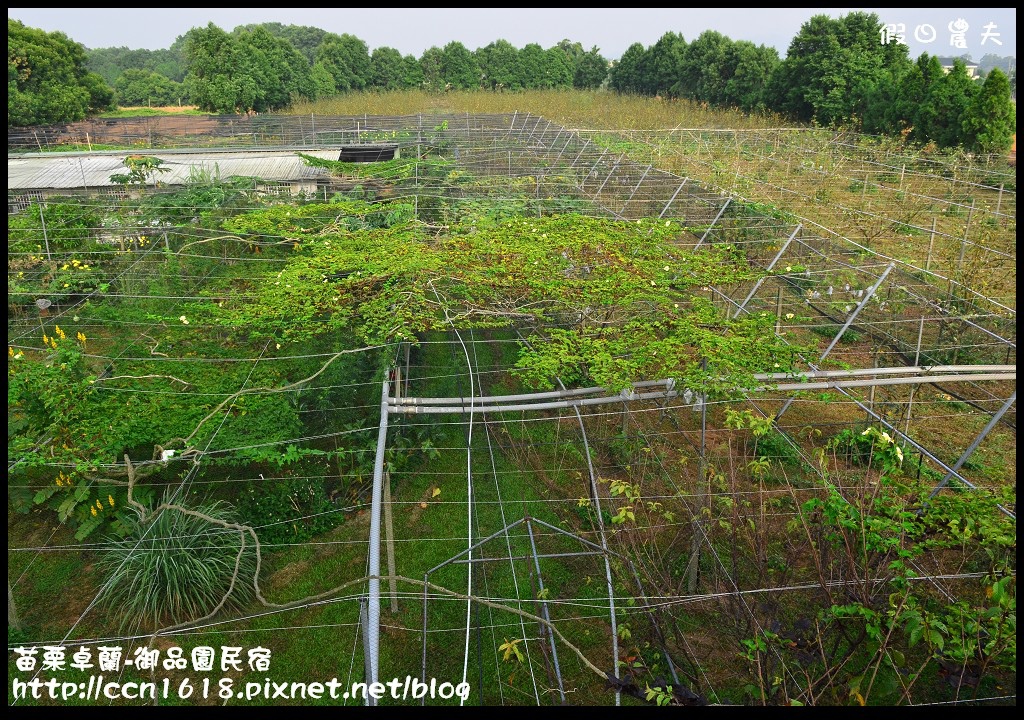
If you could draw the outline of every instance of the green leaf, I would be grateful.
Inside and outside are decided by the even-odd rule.
[[[75,535],[75,538],[80,541],[83,540],[104,523],[104,517],[91,517],[81,525]]]
[[[46,487],[38,491],[33,498],[33,503],[38,505],[43,503],[55,494],[60,488],[54,484]]]
[[[500,645],[498,649],[503,651],[503,661],[508,662],[512,656],[516,657],[519,663],[523,663],[525,659],[523,654],[518,646],[522,639],[518,638],[510,641],[506,638],[504,643]]]

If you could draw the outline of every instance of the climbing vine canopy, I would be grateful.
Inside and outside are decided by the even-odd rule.
[[[307,206],[300,212],[260,211],[232,220],[231,230],[293,240],[294,256],[276,273],[261,279],[254,289],[255,299],[209,308],[212,320],[288,342],[330,333],[354,333],[367,345],[414,339],[422,332],[451,329],[517,327],[532,341],[517,363],[520,375],[537,387],[551,387],[556,377],[619,389],[636,380],[679,376],[703,383],[715,378],[719,388],[748,385],[753,372],[790,366],[796,349],[774,339],[768,316],[727,320],[708,298],[708,287],[756,279],[762,272],[748,266],[736,248],[708,246],[694,250],[678,242],[685,229],[673,221],[619,221],[568,215],[539,218],[515,218],[496,223],[469,220],[441,230],[402,220],[383,229],[349,228],[342,217],[332,219],[330,206]],[[377,210],[398,221],[400,210]]]

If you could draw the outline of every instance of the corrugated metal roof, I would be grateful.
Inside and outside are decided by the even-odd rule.
[[[270,150],[264,151],[143,152],[35,154],[27,156],[8,156],[8,190],[93,188],[117,186],[110,179],[110,175],[127,172],[123,160],[130,155],[141,154],[163,160],[168,172],[158,173],[150,184],[184,185],[194,171],[203,171],[224,179],[236,176],[253,177],[274,181],[297,181],[328,177],[329,173],[325,169],[308,167],[294,150]],[[337,160],[339,151],[333,150],[302,150],[306,154],[328,160]]]

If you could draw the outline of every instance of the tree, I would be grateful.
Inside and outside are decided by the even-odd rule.
[[[267,22],[263,23],[236,26],[232,33],[250,32],[258,28],[264,29],[276,38],[287,41],[294,48],[306,59],[307,65],[311,66],[315,61],[316,50],[329,33],[322,29],[310,26],[287,25],[277,22]]]
[[[59,32],[48,33],[44,31],[27,27],[19,21],[8,19],[8,124],[18,126],[74,121],[112,108],[113,91],[100,76],[88,70],[85,47]]]
[[[517,90],[523,87],[518,67],[518,57],[520,51],[507,40],[499,39],[476,51],[474,55],[481,70],[484,87],[494,90]]]
[[[642,85],[645,93],[653,96],[662,95],[669,95],[671,90],[681,78],[683,74],[683,61],[687,51],[687,44],[681,33],[667,32],[646,52],[643,68],[644,68]]]
[[[919,117],[928,121],[921,124],[922,131],[918,137],[921,141],[932,140],[941,148],[963,146],[967,137],[965,130],[965,122],[972,108],[974,95],[978,88],[971,80],[967,73],[966,66],[961,60],[956,59],[952,69],[930,85],[924,97],[919,110]]]
[[[98,73],[108,84],[113,86],[122,73],[128,70],[147,70],[164,76],[176,82],[183,81],[185,73],[184,63],[180,46],[170,49],[162,50],[132,49],[123,46],[110,48],[86,49],[87,61],[90,71]]]
[[[601,56],[598,48],[594,46],[590,51],[586,51],[581,43],[563,39],[554,47],[563,53],[568,61],[571,72],[571,86],[577,89],[596,89],[602,85],[608,74],[608,61]]]
[[[310,72],[310,78],[312,89],[312,99],[320,99],[333,96],[336,92],[336,84],[334,79],[330,72],[322,62],[315,62]]]
[[[726,97],[726,83],[730,74],[727,70],[726,64],[732,41],[720,33],[709,30],[702,33],[685,48],[679,68],[679,81],[676,87],[676,94],[714,105],[724,104]]]
[[[980,90],[975,95],[963,122],[966,144],[970,147],[985,153],[1003,153],[1010,149],[1015,131],[1015,104],[1011,99],[1011,88],[1007,76],[997,68],[992,68]]]
[[[401,54],[398,50],[388,47],[379,47],[373,51],[370,62],[371,66],[370,85],[373,89],[396,90],[405,87],[403,78],[404,72],[403,59]]]
[[[147,70],[126,69],[118,78],[114,85],[115,101],[119,107],[180,105],[185,97],[183,84],[175,82],[160,74]]]
[[[544,83],[542,87],[554,89],[562,89],[571,88],[573,84],[573,67],[571,59],[559,48],[555,46],[545,51],[544,64]]]
[[[474,89],[480,87],[480,69],[472,54],[461,42],[451,41],[442,49],[440,60],[440,70],[446,89]]]
[[[216,112],[243,112],[255,107],[262,92],[252,74],[250,58],[236,39],[211,22],[204,28],[193,28],[185,35],[184,54],[187,69],[185,88],[194,103],[201,109]]]
[[[880,44],[881,22],[874,13],[854,12],[836,19],[818,14],[803,24],[789,46],[786,58],[776,69],[769,83],[769,102],[773,109],[804,121],[814,120],[822,124],[829,125],[857,122],[863,117],[867,104],[887,79],[900,76],[909,69],[908,46],[898,43]]]
[[[443,51],[435,45],[425,51],[419,61],[422,77],[422,81],[424,88],[432,91],[445,91],[445,82],[442,71],[442,65]]]
[[[727,52],[725,65],[729,68],[729,77],[725,85],[724,102],[748,112],[763,111],[766,107],[765,89],[773,71],[780,62],[777,50],[773,47],[754,44],[748,41],[736,41],[730,46]]]
[[[403,88],[421,88],[424,83],[424,72],[419,60],[414,55],[407,55],[403,57]]]
[[[337,93],[364,89],[370,84],[371,72],[370,56],[366,43],[354,36],[347,34],[338,35],[330,34],[325,39],[316,52],[316,61],[322,63],[334,79]]]
[[[637,94],[643,92],[643,82],[641,72],[646,53],[644,46],[640,43],[633,43],[623,54],[619,61],[611,68],[609,82],[611,88],[617,92],[629,94]]]
[[[565,54],[570,63],[572,69],[574,73],[580,61],[585,54],[585,50],[580,42],[574,42],[567,39],[562,39],[555,47]]]
[[[308,64],[303,56],[285,40],[274,36],[262,26],[229,34],[210,22],[206,28],[194,28],[186,33],[183,52],[187,68],[185,88],[191,98],[201,109],[219,112],[263,111],[287,107],[294,97],[313,98],[317,93]]]
[[[864,117],[864,131],[870,133],[905,133],[909,140],[926,142],[930,136],[930,128],[935,119],[929,116],[931,111],[923,102],[932,85],[942,79],[943,71],[938,58],[924,53],[900,77],[892,77],[881,83],[876,90],[874,99]]]
[[[600,53],[598,47],[595,46],[581,56],[576,67],[573,79],[573,86],[577,89],[596,89],[602,86],[608,77],[609,71],[609,63]]]
[[[529,89],[536,89],[544,87],[545,53],[542,47],[534,42],[524,46],[519,54],[518,63],[519,81],[522,87]]]
[[[262,90],[254,109],[260,111],[285,107],[290,104],[292,97],[311,98],[314,94],[309,65],[304,57],[285,39],[273,36],[268,30],[262,27],[237,34],[240,50],[250,58],[247,69],[251,72]]]

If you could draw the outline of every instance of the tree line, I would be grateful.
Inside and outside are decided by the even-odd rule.
[[[984,152],[1005,152],[1015,131],[1015,109],[1009,77],[994,67],[982,82],[969,77],[964,62],[957,60],[948,72],[934,55],[911,59],[906,45],[880,42],[881,21],[874,13],[854,12],[838,18],[818,14],[803,24],[782,59],[774,48],[705,31],[688,43],[681,32],[667,32],[652,46],[633,43],[616,63],[609,62],[596,46],[589,50],[567,39],[547,49],[533,42],[520,49],[502,38],[473,51],[457,40],[425,51],[420,59],[386,46],[370,50],[364,41],[350,34],[335,34],[314,27],[265,23],[240,26],[228,32],[212,24],[190,30],[166,50],[131,50],[125,47],[88,50],[61,33],[45,33],[9,19],[9,125],[31,125],[80,119],[117,104],[122,106],[194,104],[204,111],[227,113],[279,110],[298,100],[316,100],[351,91],[421,89],[437,92],[453,90],[608,89],[614,92],[690,100],[749,113],[773,112],[800,122],[849,127],[872,134],[901,134],[910,141],[946,147],[961,146]]]

